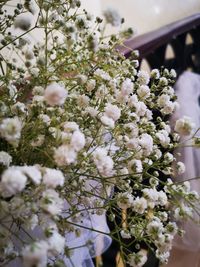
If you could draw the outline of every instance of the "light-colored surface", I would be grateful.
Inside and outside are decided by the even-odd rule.
[[[130,26],[136,29],[138,34],[139,34],[153,30],[169,23],[182,18],[190,15],[196,13],[200,12],[200,0],[101,0],[101,8],[104,9],[109,6],[115,7],[125,19],[125,25]],[[100,1],[98,0],[92,0],[95,1]]]

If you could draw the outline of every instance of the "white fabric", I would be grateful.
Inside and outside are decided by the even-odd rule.
[[[169,262],[166,267],[200,267],[200,226],[190,220],[191,221],[185,221],[181,223],[181,226],[186,232],[183,238],[176,236],[175,241],[174,239],[173,247]],[[186,71],[180,77],[177,82],[175,87],[176,93],[180,107],[173,116],[172,120],[172,124],[177,119],[183,116],[187,116],[191,117],[196,126],[196,130],[200,125],[200,75],[199,75]],[[180,160],[183,161],[186,167],[186,172],[180,176],[175,179],[179,181],[182,181],[197,177],[200,177],[200,149],[196,149],[191,147],[185,147],[177,151],[182,153]],[[192,190],[193,189],[200,193],[200,179],[190,180]],[[197,222],[200,221],[199,215],[195,212],[194,218]],[[182,136],[182,140],[189,139],[187,138]],[[199,132],[196,136],[200,136]],[[200,207],[196,207],[199,209]]]

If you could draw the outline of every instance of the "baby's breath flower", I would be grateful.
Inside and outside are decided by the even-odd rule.
[[[33,18],[33,15],[29,12],[25,12],[27,13],[23,13],[17,16],[14,22],[14,26],[17,28],[21,29],[21,30],[25,31],[29,30],[29,29],[31,26]]]
[[[59,85],[58,83],[54,82],[47,86],[44,92],[44,98],[48,105],[49,104],[51,106],[60,105],[64,104],[64,103],[66,99],[68,94],[66,89]]]
[[[12,157],[6,152],[4,151],[0,151],[0,164],[4,165],[4,166],[8,167],[12,161]]]
[[[116,27],[121,25],[121,18],[118,12],[116,12],[118,11],[112,8],[107,8],[107,10],[105,10],[103,14],[104,14],[105,18],[107,23],[111,24],[111,25]]]

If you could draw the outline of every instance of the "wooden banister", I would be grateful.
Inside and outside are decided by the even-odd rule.
[[[170,68],[175,68],[179,73],[188,68],[192,68],[195,72],[200,72],[200,62],[199,58],[200,52],[200,13],[198,13],[167,25],[158,29],[142,35],[140,35],[126,41],[124,46],[119,47],[120,52],[127,57],[131,56],[130,55],[132,50],[139,50],[140,54],[140,60],[145,58],[149,64],[151,68],[159,68],[163,65]],[[169,44],[174,49],[175,58],[169,62],[165,57],[166,49]],[[193,44],[189,45],[186,44],[186,37],[189,32],[193,40]]]

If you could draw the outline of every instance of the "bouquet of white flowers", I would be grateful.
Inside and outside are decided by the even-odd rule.
[[[108,23],[118,27],[124,20],[112,9],[105,11],[105,21],[97,17],[94,22],[90,14],[80,8],[80,0],[29,0],[19,1],[11,14],[6,11],[7,0],[0,3],[0,66],[1,70],[0,77],[0,266],[9,266],[9,262],[18,261],[20,266],[31,267],[60,266],[81,266],[89,254],[93,256],[106,248],[109,244],[104,244],[104,238],[110,236],[120,243],[121,255],[123,260],[133,266],[142,266],[147,258],[146,253],[141,246],[142,242],[155,252],[161,262],[167,261],[175,233],[182,233],[175,221],[181,218],[190,218],[199,198],[197,193],[190,190],[189,182],[182,183],[174,183],[171,178],[175,174],[184,172],[184,164],[176,160],[172,153],[178,145],[180,132],[187,135],[192,132],[193,126],[189,118],[184,118],[176,122],[175,129],[171,129],[168,119],[177,107],[176,98],[172,86],[176,75],[174,70],[154,70],[149,74],[144,71],[138,71],[137,51],[133,51],[130,58],[126,59],[116,48],[133,33],[130,28],[115,35],[105,36],[105,27]],[[105,217],[106,211],[116,227],[110,233],[107,227]],[[126,212],[126,223],[122,225],[116,224],[116,219],[122,212]],[[31,41],[31,34],[37,30],[42,37],[38,44]],[[122,238],[131,239],[136,248],[135,253],[123,242]],[[87,256],[76,255],[87,248]]]

